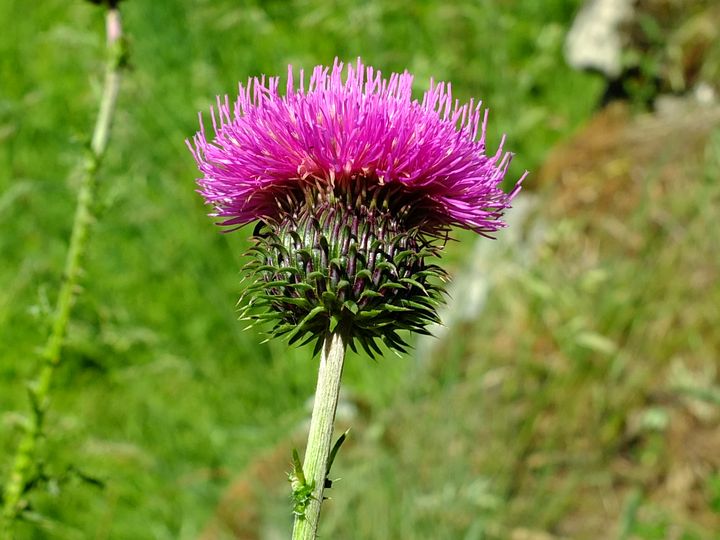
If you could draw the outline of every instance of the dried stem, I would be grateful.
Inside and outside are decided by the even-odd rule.
[[[294,540],[312,540],[316,538],[330,451],[346,348],[346,341],[340,332],[327,335],[323,345],[309,435],[303,466],[303,471],[307,482],[314,484],[311,500],[303,516],[296,516],[292,538]]]
[[[108,55],[102,96],[88,154],[85,158],[70,241],[61,285],[54,312],[51,332],[41,354],[41,365],[38,377],[28,386],[32,408],[16,453],[12,469],[3,491],[3,509],[0,530],[2,538],[12,538],[15,522],[25,505],[23,497],[32,479],[38,441],[42,434],[44,417],[49,405],[49,391],[55,370],[58,365],[74,299],[77,293],[79,279],[90,226],[93,220],[92,210],[96,194],[98,170],[108,144],[112,119],[119,90],[122,69],[125,63],[125,53],[120,14],[116,7],[109,7],[106,17],[107,45]]]

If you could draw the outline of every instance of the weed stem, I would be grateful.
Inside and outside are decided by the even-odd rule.
[[[326,336],[322,350],[312,416],[303,466],[303,472],[308,483],[314,483],[312,497],[303,516],[296,516],[292,536],[292,540],[315,540],[317,532],[331,446],[335,418],[346,349],[346,340],[339,331]]]
[[[49,392],[55,370],[58,366],[74,299],[77,294],[82,262],[86,249],[89,230],[93,220],[92,209],[95,203],[98,170],[108,144],[112,119],[114,113],[126,56],[122,33],[121,17],[116,7],[109,7],[106,17],[107,45],[108,52],[103,90],[89,151],[84,160],[71,236],[61,284],[53,316],[51,332],[41,353],[41,365],[37,378],[29,384],[31,408],[3,494],[2,522],[0,526],[0,538],[14,538],[14,523],[25,508],[23,497],[32,483],[38,441],[42,434],[44,417],[49,405]]]

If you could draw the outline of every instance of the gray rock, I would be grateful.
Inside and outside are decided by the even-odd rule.
[[[578,13],[568,34],[565,45],[565,51],[566,59],[571,66],[577,69],[598,71],[604,74],[609,78],[616,78],[620,76],[622,69],[623,27],[632,20],[634,9],[635,0],[588,0]]]

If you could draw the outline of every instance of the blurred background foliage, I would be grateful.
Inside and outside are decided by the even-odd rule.
[[[445,265],[459,280],[438,339],[418,342],[414,354],[375,361],[351,355],[344,380],[352,410],[353,440],[335,464],[339,480],[324,511],[324,538],[434,538],[541,540],[553,538],[713,539],[720,528],[720,465],[718,364],[720,307],[717,219],[720,200],[720,142],[717,107],[695,111],[679,97],[666,112],[634,114],[621,104],[596,112],[606,82],[596,75],[572,72],[563,61],[563,42],[579,0],[491,0],[448,2],[333,1],[133,0],[121,4],[132,50],[102,180],[81,295],[76,305],[41,452],[44,476],[31,500],[37,522],[22,525],[22,538],[285,538],[291,522],[285,478],[292,444],[301,447],[305,402],[313,393],[316,371],[309,350],[289,349],[242,327],[235,309],[246,233],[219,234],[194,190],[197,173],[183,141],[197,130],[197,110],[206,113],[218,93],[234,95],[238,82],[260,73],[285,75],[288,62],[303,68],[359,57],[386,72],[407,69],[415,74],[418,95],[432,78],[452,81],[457,98],[480,97],[491,107],[489,144],[508,133],[508,147],[517,153],[511,175],[531,170],[515,228],[479,245],[468,233],[449,245]],[[88,2],[3,0],[0,11],[0,183],[0,479],[7,473],[26,403],[24,384],[36,368],[37,347],[44,342],[72,223],[78,167],[96,110],[104,51],[102,11]],[[655,41],[627,54],[628,67],[640,57],[655,75],[633,80],[644,103],[654,104],[659,90],[690,90],[690,78],[677,87],[663,65],[675,26],[644,21],[641,30]],[[683,22],[712,30],[714,7],[704,1],[680,14]],[[717,46],[694,73],[706,82],[717,83]],[[482,309],[467,306],[479,286]]]

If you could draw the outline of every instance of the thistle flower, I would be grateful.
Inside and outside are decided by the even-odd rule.
[[[239,97],[233,106],[226,95],[212,112],[214,138],[209,142],[203,124],[189,146],[201,172],[199,191],[224,226],[238,227],[256,221],[250,264],[246,267],[253,282],[245,291],[245,314],[253,321],[273,321],[272,335],[284,335],[292,342],[317,340],[316,351],[327,333],[341,331],[353,349],[357,342],[371,355],[380,352],[376,340],[402,352],[406,344],[396,331],[404,329],[425,334],[427,324],[439,321],[435,310],[442,301],[444,270],[428,260],[439,254],[453,225],[488,236],[503,226],[502,216],[520,187],[521,178],[507,194],[500,187],[513,155],[503,151],[504,138],[493,155],[486,155],[487,112],[473,101],[462,105],[452,98],[450,83],[432,83],[420,102],[411,98],[413,76],[406,72],[387,77],[359,60],[346,68],[336,60],[332,67],[315,66],[306,91],[303,71],[297,88],[289,66],[285,94],[279,94],[280,78],[252,78],[239,87]]]

